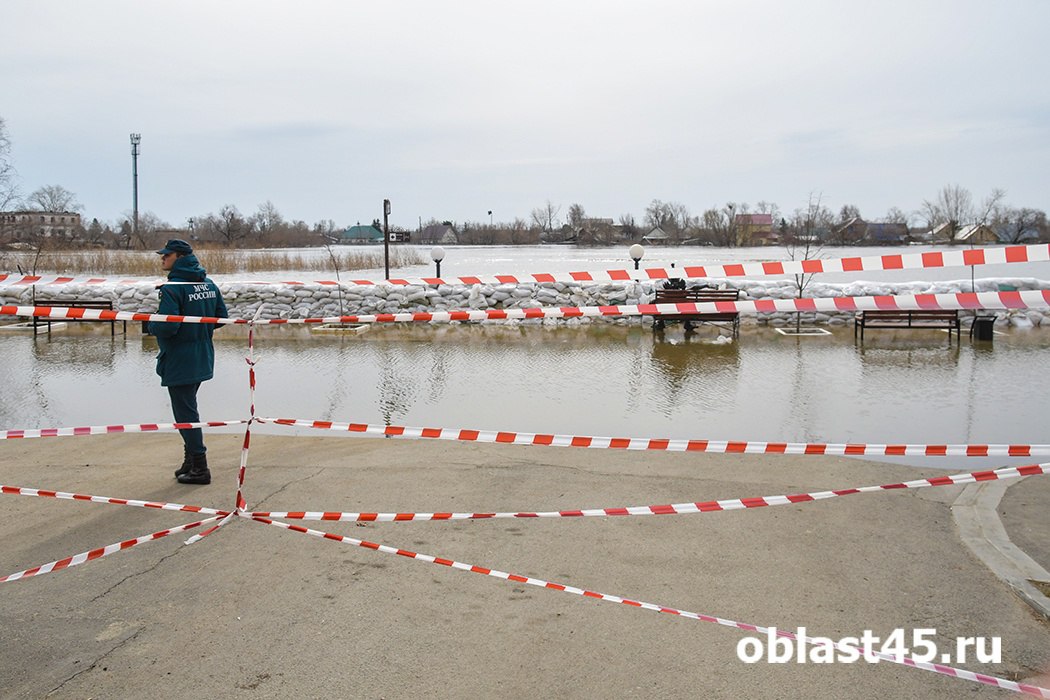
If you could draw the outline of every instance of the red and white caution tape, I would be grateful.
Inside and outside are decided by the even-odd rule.
[[[238,471],[237,488],[235,499],[235,506],[238,512],[244,511],[247,507],[246,499],[243,494],[243,487],[245,479],[247,465],[247,461],[250,447],[250,421],[248,426],[246,426],[242,447]]]
[[[220,510],[198,506],[164,502],[147,501],[100,496],[5,485],[0,485],[0,494],[37,497],[110,504],[154,509],[196,513],[214,515],[224,517],[229,511]]]
[[[256,521],[319,538],[447,567],[513,582],[653,611],[720,625],[759,634],[769,634],[807,643],[814,646],[822,646],[827,643],[811,637],[804,637],[775,628],[755,625],[603,593],[442,558],[345,536],[311,529],[258,516]],[[1050,698],[1050,689],[1000,678],[945,665],[922,662],[910,657],[899,657],[872,649],[870,653],[883,660],[932,672],[1044,698]],[[841,651],[855,654],[859,657],[862,650],[841,642],[831,641],[832,646]]]
[[[0,287],[56,286],[71,285],[116,286],[136,285],[148,283],[158,285],[168,282],[159,278],[144,279],[126,278],[84,277],[53,275],[44,276],[38,275],[24,275],[0,274]]]
[[[185,541],[185,545],[191,545],[213,533],[236,517],[241,515],[240,511],[234,511],[236,512],[231,512],[222,517],[219,521],[207,529],[194,535]]]
[[[668,515],[677,515],[748,509],[813,502],[845,496],[894,490],[949,486],[995,480],[1002,480],[1050,473],[1050,463],[972,472],[880,485],[787,495],[766,496],[675,504],[546,511],[488,512],[391,513],[339,512],[256,512],[248,514],[253,517],[271,517],[300,520],[386,522],[465,520],[473,519],[560,518]]]
[[[527,432],[375,425],[285,418],[260,418],[255,419],[261,423],[352,433],[356,435],[520,445],[681,452],[705,452],[710,453],[854,456],[997,457],[1025,457],[1050,455],[1050,445],[1042,444],[878,444],[856,443],[804,443],[625,437],[598,437],[562,434],[540,434]]]
[[[0,439],[23,439],[49,437],[78,436],[125,433],[171,432],[176,430],[202,428],[221,427],[245,424],[247,420],[228,420],[224,421],[194,422],[190,423],[161,423],[52,428],[38,429],[22,429],[0,430]]]
[[[46,306],[18,306],[6,305],[0,307],[0,316],[16,316],[55,319],[68,319],[106,321],[120,320],[125,321],[142,321],[184,323],[235,324],[246,324],[249,320],[241,319],[168,315],[74,307]]]
[[[977,265],[1040,262],[1050,260],[1050,244],[987,248],[963,248],[928,252],[821,259],[687,265],[677,268],[647,268],[640,270],[618,269],[590,272],[504,274],[449,277],[394,278],[382,281],[368,279],[293,281],[266,281],[254,280],[236,281],[229,284],[253,284],[298,286],[311,285],[329,286],[410,285],[438,285],[517,284],[567,282],[599,283],[678,278],[722,278],[775,276],[837,272],[857,272],[973,266]],[[159,280],[88,278],[62,276],[28,276],[0,275],[0,286],[46,286],[82,284],[93,285],[108,284],[121,285],[166,282]]]
[[[755,314],[789,312],[853,312],[871,310],[1003,310],[1050,307],[1050,290],[1025,290],[1008,292],[957,293],[884,296],[831,297],[627,305],[583,307],[547,307],[391,313],[292,319],[261,319],[253,322],[257,325],[475,321],[650,316],[698,313],[732,313]],[[20,306],[0,306],[0,315],[45,317],[54,319],[71,318],[93,320],[116,320],[232,324],[248,324],[248,319],[221,319],[210,317],[178,316],[78,308]]]
[[[68,568],[111,555],[151,541],[199,527],[216,521],[225,516],[217,515],[210,518],[156,532],[84,552],[65,558],[8,575],[0,578],[0,583],[11,582]]]

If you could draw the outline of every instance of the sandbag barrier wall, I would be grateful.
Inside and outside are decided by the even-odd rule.
[[[252,318],[262,305],[261,319],[294,319],[387,313],[553,307],[576,307],[651,304],[659,282],[601,283],[549,282],[509,284],[373,285],[340,285],[231,282],[217,281],[232,317]],[[804,292],[807,297],[887,296],[971,292],[994,292],[1006,289],[1022,291],[1050,289],[1050,282],[1031,278],[986,278],[937,282],[878,283],[861,281],[848,283],[811,283]],[[47,305],[49,299],[77,297],[81,299],[111,301],[117,311],[155,313],[159,304],[155,281],[119,285],[114,282],[101,285],[38,286],[35,291],[36,305]],[[752,281],[748,280],[708,279],[702,283],[720,289],[739,289],[741,300],[770,299],[791,299],[799,296],[793,280]],[[996,310],[997,324],[1023,328],[1050,324],[1050,311],[1035,309]],[[641,317],[591,319],[586,318],[486,321],[482,323],[575,326],[594,322],[641,325],[648,321]],[[800,320],[807,325],[843,326],[853,321],[854,312],[802,312]],[[743,315],[742,324],[784,326],[798,321],[794,312]],[[0,287],[0,304],[25,305],[32,303],[34,289],[27,287]],[[963,310],[960,314],[965,323],[978,312]]]

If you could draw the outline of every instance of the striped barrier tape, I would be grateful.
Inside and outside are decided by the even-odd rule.
[[[0,485],[0,494],[50,498],[65,500],[80,501],[137,507],[152,509],[198,513],[223,517],[227,515],[229,511],[219,510],[205,507],[164,502],[147,501],[100,496],[5,485]]]
[[[739,441],[629,437],[598,437],[562,434],[548,434],[508,431],[375,425],[285,418],[259,418],[258,423],[344,432],[356,435],[520,445],[681,452],[704,452],[708,453],[855,456],[997,457],[1025,457],[1050,455],[1050,444],[913,444],[813,443]]]
[[[32,438],[76,436],[127,433],[171,432],[176,430],[200,428],[222,427],[245,424],[247,420],[234,420],[180,423],[157,423],[53,428],[0,430],[0,439],[28,439]]]
[[[235,499],[235,506],[238,511],[244,511],[247,507],[247,503],[243,493],[243,487],[246,474],[247,462],[250,446],[250,422],[246,427],[242,447],[238,471],[237,488]]]
[[[311,529],[258,516],[255,521],[302,534],[385,553],[522,584],[571,594],[677,616],[760,634],[769,634],[822,647],[828,643],[812,637],[805,637],[775,628],[760,626],[598,592],[527,576],[520,575],[424,554],[345,536]],[[873,649],[869,652],[883,660],[944,675],[1043,698],[1050,698],[1050,689],[1022,683],[946,665],[919,661],[911,657],[899,657]],[[831,645],[838,650],[859,655],[860,649],[839,641],[829,640]]]
[[[1005,310],[1050,307],[1050,290],[1037,290],[880,296],[810,297],[801,298],[577,307],[548,307],[389,313],[289,319],[260,319],[253,322],[257,325],[475,321],[647,316],[699,313],[734,313],[755,314],[789,312],[854,312],[870,310]],[[245,325],[252,321],[244,319],[184,316],[80,308],[0,305],[0,316],[44,317],[54,319],[110,320],[200,323]]]
[[[393,513],[315,512],[298,511],[286,512],[253,512],[248,516],[318,521],[372,522],[439,521],[480,519],[563,518],[693,514],[805,503],[845,496],[894,490],[949,486],[988,481],[1009,479],[1050,473],[1050,463],[964,473],[881,485],[788,495],[766,496],[675,504],[528,512],[491,512]]]
[[[240,515],[240,511],[234,511],[222,516],[220,520],[202,532],[195,534],[185,541],[185,545],[192,545],[216,531],[229,522],[235,517]]]
[[[45,276],[39,275],[24,275],[0,274],[0,288],[7,287],[79,285],[110,285],[119,286],[143,284],[143,283],[160,284],[166,283],[165,279],[157,278],[146,279],[132,278],[81,277],[54,275]]]
[[[676,268],[645,268],[640,270],[618,269],[590,272],[504,274],[449,277],[392,278],[387,280],[351,279],[344,282],[331,280],[291,281],[274,282],[254,280],[236,281],[228,284],[246,284],[304,286],[436,285],[519,284],[565,282],[603,283],[648,280],[777,276],[837,272],[857,272],[975,266],[979,265],[1042,262],[1050,260],[1050,244],[1035,244],[988,248],[968,248],[912,253],[820,259],[686,265]],[[0,287],[73,285],[169,283],[159,279],[110,279],[93,277],[0,275]]]
[[[0,583],[4,583],[58,571],[108,556],[117,552],[126,550],[144,543],[182,532],[215,522],[224,516],[217,515],[210,518],[156,532],[87,551],[65,558],[8,575],[0,578]]]
[[[245,359],[248,369],[249,396],[250,402],[250,417],[245,428],[245,433],[240,458],[235,505],[238,512],[243,512],[247,507],[247,503],[243,493],[243,489],[246,473],[248,456],[250,447],[250,434],[251,424],[256,421],[255,395],[256,387],[254,340],[255,325],[263,311],[265,305],[261,304],[257,309],[248,327],[248,355]]]

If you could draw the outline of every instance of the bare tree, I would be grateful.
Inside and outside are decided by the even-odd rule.
[[[964,224],[972,220],[974,215],[972,196],[968,190],[956,184],[943,187],[934,200],[923,200],[921,210],[929,226],[934,227],[944,224],[948,224],[949,241],[955,241],[957,234]]]
[[[1006,195],[1005,190],[1000,188],[994,188],[982,203],[980,209],[975,211],[974,223],[983,225],[986,224],[996,216],[1001,208]]]
[[[672,202],[667,204],[673,217],[674,238],[678,239],[684,236],[687,231],[694,222],[688,208],[683,204],[676,202]]]
[[[567,222],[570,227],[577,231],[583,226],[583,222],[586,216],[583,206],[578,203],[573,203],[569,208],[567,215]]]
[[[18,200],[17,173],[10,158],[11,142],[8,136],[4,119],[0,116],[0,211],[8,211]]]
[[[792,222],[793,235],[786,246],[789,258],[794,261],[801,261],[821,258],[823,246],[820,236],[821,231],[827,230],[833,222],[833,216],[830,210],[821,203],[822,193],[811,193],[806,209],[796,209]],[[802,298],[805,290],[813,280],[815,273],[797,273],[793,275],[796,298]],[[796,333],[800,332],[801,322],[801,312],[796,312]]]
[[[509,235],[510,243],[518,245],[540,242],[536,231],[522,218],[516,217],[512,223],[502,226]]]
[[[912,215],[897,207],[891,207],[881,221],[885,223],[895,223],[904,224],[910,226],[912,219]]]
[[[128,249],[147,249],[156,248],[158,243],[163,243],[158,236],[158,232],[171,229],[170,225],[153,212],[148,211],[139,213],[137,233],[132,225],[132,212],[125,212],[120,225],[121,237],[124,247]]]
[[[645,210],[645,225],[651,229],[657,227],[670,235],[672,239],[676,240],[680,238],[682,233],[686,231],[693,222],[692,218],[688,209],[685,205],[677,202],[664,202],[655,198]]]
[[[79,212],[83,207],[77,202],[76,195],[59,185],[47,185],[36,190],[27,198],[27,202],[34,210],[52,212]]]
[[[330,259],[336,278],[337,286],[336,284],[337,295],[340,311],[340,317],[346,317],[342,285],[341,282],[339,260],[333,251],[331,246],[335,239],[333,235],[334,231],[334,222],[329,221],[332,225],[330,229],[321,222],[316,225],[315,229],[320,236],[321,241]],[[345,325],[340,323],[339,326]]]
[[[284,227],[284,221],[282,216],[276,207],[271,201],[267,201],[259,205],[255,214],[248,220],[259,234],[260,238],[263,242],[268,242],[278,231]]]
[[[829,244],[842,246],[855,245],[861,242],[867,230],[858,207],[851,204],[842,205],[836,218],[830,224],[830,235],[827,241]],[[805,215],[800,215],[801,210],[796,210],[795,219],[805,220]],[[799,230],[804,230],[804,226],[795,226]]]
[[[323,241],[334,242],[339,238],[336,234],[337,227],[334,221],[330,219],[317,221],[313,227],[314,234],[320,236]]]
[[[630,240],[634,240],[638,234],[638,229],[632,214],[627,213],[620,216],[619,221],[623,238]]]
[[[735,235],[732,217],[733,209],[728,205],[722,209],[712,208],[705,211],[700,219],[700,225],[709,240],[717,246],[726,247],[733,247],[735,243]]]
[[[533,209],[531,213],[531,221],[545,233],[552,233],[558,222],[558,215],[561,209],[561,205],[555,205],[548,199],[544,206]]]
[[[644,220],[645,224],[649,229],[656,228],[660,228],[666,231],[671,228],[674,221],[674,214],[671,205],[655,198],[646,208]]]
[[[1047,217],[1044,211],[1032,208],[1008,208],[999,211],[994,224],[997,230],[1002,234],[1002,243],[1013,244],[1023,243],[1026,239],[1039,237],[1040,231],[1045,230],[1047,223]]]
[[[774,222],[781,218],[781,214],[778,206],[776,203],[768,202],[763,200],[757,202],[755,206],[755,212],[759,214],[769,214]]]
[[[93,218],[89,225],[85,228],[84,239],[89,245],[102,246],[106,243],[105,229],[97,218]]]
[[[854,219],[861,219],[861,214],[859,209],[857,206],[850,204],[846,204],[841,207],[838,217],[838,222],[844,224]]]
[[[949,241],[954,242],[958,233],[964,225],[972,223],[985,224],[994,217],[996,211],[1001,205],[1006,193],[1001,188],[995,188],[983,201],[979,208],[974,205],[971,193],[966,189],[956,184],[943,187],[934,200],[924,200],[921,210],[929,225],[933,227],[943,224],[948,224]]]
[[[244,219],[235,205],[227,204],[221,208],[217,217],[209,216],[209,220],[221,241],[230,246],[246,239],[251,231],[250,223]]]

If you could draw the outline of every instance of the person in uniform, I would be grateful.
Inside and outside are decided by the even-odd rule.
[[[212,336],[218,324],[202,323],[157,322],[149,322],[149,332],[157,338],[159,348],[156,371],[161,378],[161,385],[168,389],[175,422],[198,422],[197,393],[201,383],[212,378],[214,370],[214,352]],[[169,315],[227,318],[228,312],[218,287],[211,281],[187,241],[173,239],[157,252],[170,283],[159,285],[160,300],[158,314]],[[205,485],[211,481],[202,429],[179,429],[184,445],[184,460],[174,475],[179,483]]]

